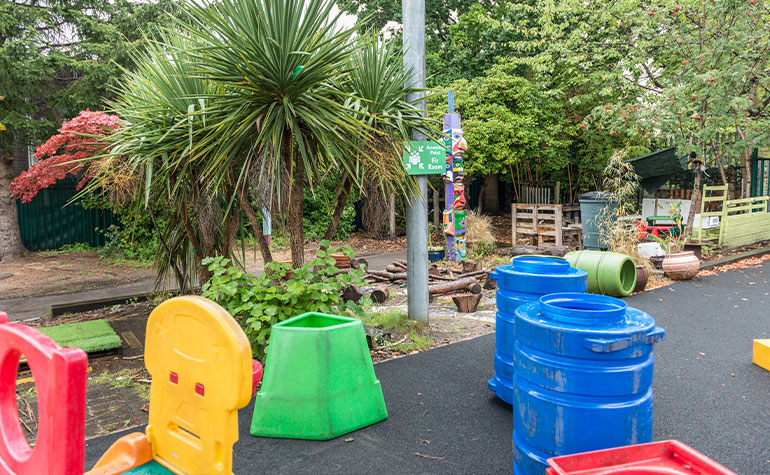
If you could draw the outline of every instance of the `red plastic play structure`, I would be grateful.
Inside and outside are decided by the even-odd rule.
[[[595,451],[557,457],[548,460],[549,467],[546,472],[547,475],[636,475],[648,474],[685,475],[737,475],[708,457],[677,440],[668,440]]]
[[[200,297],[180,297],[163,303],[149,316],[145,360],[153,379],[150,401],[150,424],[146,433],[134,433],[119,439],[102,457],[87,475],[118,475],[149,462],[158,463],[174,474],[196,474],[232,473],[232,444],[238,439],[237,410],[248,403],[262,377],[262,364],[251,359],[248,341],[235,321],[220,306]],[[87,354],[78,348],[62,348],[47,336],[28,326],[8,322],[8,315],[0,311],[0,475],[82,475],[84,471]],[[27,443],[18,418],[16,395],[16,381],[19,362],[23,354],[34,376],[38,400],[38,430],[34,448]],[[198,330],[194,336],[191,329]]]
[[[0,311],[0,474],[36,474],[65,475],[82,473],[84,459],[85,409],[87,354],[79,348],[62,348],[42,333],[24,325],[8,323],[8,315]],[[35,447],[31,448],[23,435],[18,418],[16,396],[16,377],[19,361],[23,353],[34,375],[38,399],[39,423]]]

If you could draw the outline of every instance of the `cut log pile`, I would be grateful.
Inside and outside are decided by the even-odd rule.
[[[444,295],[458,292],[462,293],[481,294],[482,288],[480,282],[488,279],[489,272],[484,270],[479,262],[471,261],[462,261],[462,268],[439,267],[433,263],[429,269],[429,295]],[[408,265],[406,260],[397,259],[387,266],[385,271],[368,270],[364,277],[367,282],[373,284],[402,284],[406,282],[408,274]]]

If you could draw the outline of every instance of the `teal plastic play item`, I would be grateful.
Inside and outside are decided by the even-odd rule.
[[[124,473],[124,475],[173,475],[174,473],[166,468],[155,461],[150,461]]]
[[[630,295],[636,284],[636,268],[633,260],[628,256],[623,254],[604,251],[582,250],[567,253],[565,257],[573,267],[585,270],[588,274],[588,292],[617,297],[624,297]]]
[[[386,419],[387,412],[380,384],[375,375],[362,323],[357,319],[318,313],[306,313],[273,326],[266,360],[262,387],[256,396],[254,413],[250,432],[253,436],[328,440]]]
[[[601,237],[601,228],[602,224],[617,207],[617,203],[611,194],[606,192],[594,191],[582,194],[578,197],[579,201],[582,225],[582,237],[585,248],[594,250],[607,249],[607,245]]]

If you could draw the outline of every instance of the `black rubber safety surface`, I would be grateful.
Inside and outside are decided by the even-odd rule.
[[[295,474],[434,473],[482,474],[511,473],[511,408],[495,398],[486,386],[491,375],[495,335],[488,335],[375,365],[375,371],[382,385],[390,417],[385,421],[330,441],[310,441],[256,438],[248,434],[253,404],[239,412],[240,439],[235,447],[234,472],[238,474],[275,473]],[[751,363],[753,338],[770,338],[770,263],[757,267],[679,283],[626,299],[629,305],[651,313],[667,332],[666,341],[656,346],[654,440],[679,439],[742,475],[770,475],[770,373]],[[87,441],[85,466],[90,468],[120,433]]]

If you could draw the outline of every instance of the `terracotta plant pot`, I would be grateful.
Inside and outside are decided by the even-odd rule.
[[[636,265],[636,284],[632,292],[638,292],[644,290],[647,284],[648,280],[648,274],[647,270],[644,266]]]
[[[696,257],[692,251],[686,251],[667,255],[663,261],[662,266],[665,274],[674,280],[685,280],[692,279],[699,272],[700,260]]]
[[[335,260],[335,266],[340,269],[350,268],[351,263],[351,257],[346,256],[342,253],[332,253],[331,255]]]

